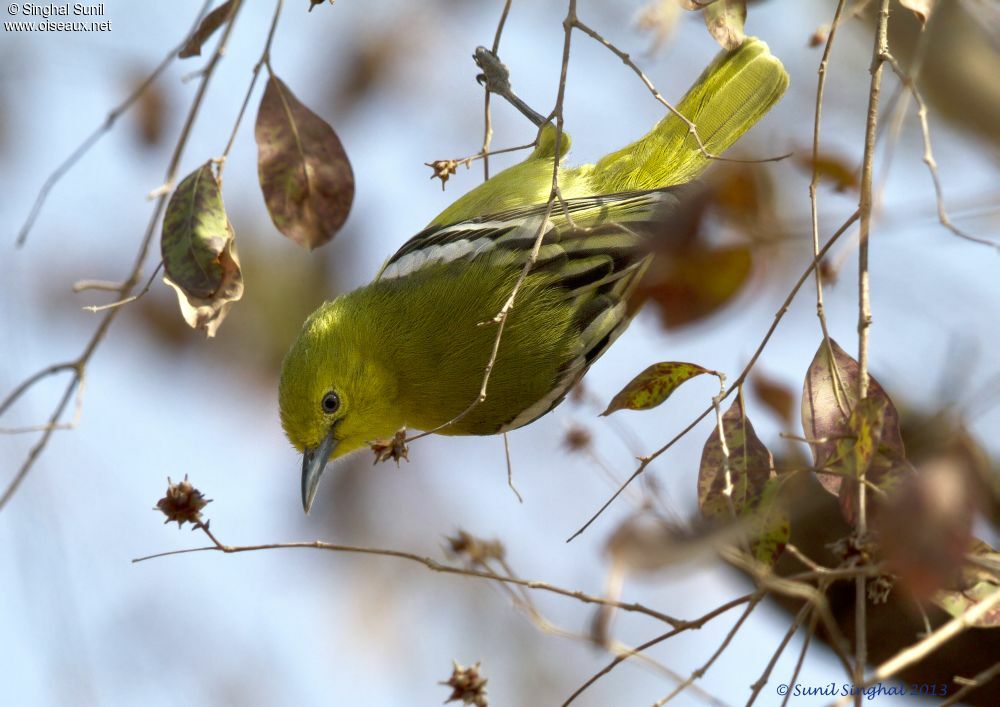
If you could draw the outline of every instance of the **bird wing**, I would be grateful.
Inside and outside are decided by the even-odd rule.
[[[663,232],[685,197],[686,185],[647,191],[633,191],[571,199],[555,203],[550,210],[546,204],[509,210],[447,225],[432,225],[409,240],[386,262],[376,279],[402,278],[431,265],[464,261],[469,262],[503,253],[514,267],[527,263],[540,232],[544,232],[540,248],[530,273],[548,275],[548,285],[559,289],[574,311],[575,351],[562,365],[547,394],[502,423],[497,431],[506,431],[527,424],[555,407],[590,367],[627,327],[632,316],[626,302],[649,262],[651,237]]]
[[[651,191],[632,191],[558,201],[549,209],[547,204],[513,209],[451,224],[430,226],[411,238],[384,264],[376,279],[384,280],[404,277],[428,266],[463,260],[469,262],[502,251],[515,256],[513,264],[526,263],[540,231],[545,233],[532,272],[546,271],[554,274],[570,295],[620,278],[644,260],[649,251],[647,239],[652,231],[666,220],[679,203],[683,186]]]

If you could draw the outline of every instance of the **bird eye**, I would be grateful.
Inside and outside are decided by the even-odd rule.
[[[321,403],[322,409],[324,413],[329,414],[336,412],[340,405],[340,398],[335,392],[331,391],[324,395]]]

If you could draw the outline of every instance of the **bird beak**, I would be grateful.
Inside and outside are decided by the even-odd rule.
[[[302,479],[302,499],[304,511],[308,514],[316,494],[321,476],[331,455],[336,447],[337,442],[334,438],[334,429],[332,426],[326,436],[320,444],[313,448],[305,448],[303,456]]]

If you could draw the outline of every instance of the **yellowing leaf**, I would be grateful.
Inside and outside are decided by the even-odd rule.
[[[1000,592],[1000,586],[988,580],[984,580],[962,591],[954,590],[941,591],[934,597],[934,603],[954,617],[959,617],[963,615],[981,601],[993,597],[996,592]],[[978,628],[1000,628],[1000,605],[997,605],[976,621],[972,625]]]
[[[222,201],[221,190],[210,161],[206,163],[183,179],[170,197],[163,219],[161,239],[161,250],[165,270],[172,281],[187,293],[200,298],[209,298],[219,289],[223,279],[223,269],[219,262],[220,256],[233,234]]]
[[[777,498],[779,486],[773,467],[772,455],[756,434],[745,412],[742,396],[738,395],[735,401],[722,417],[722,427],[729,458],[724,454],[718,428],[714,428],[704,446],[699,470],[698,483],[699,508],[704,516],[720,520],[732,519],[734,511],[738,520],[751,519],[751,549],[757,560],[771,565],[783,550],[790,536],[790,520]],[[727,484],[726,473],[727,467],[731,484],[731,505],[726,493]]]
[[[732,51],[741,46],[745,39],[744,26],[747,12],[746,7],[746,0],[716,0],[704,8],[704,18],[709,32],[724,49]]]
[[[827,491],[840,497],[842,511],[849,523],[854,521],[857,479],[861,470],[866,471],[868,481],[887,491],[901,478],[913,471],[905,456],[905,451],[899,428],[899,414],[882,387],[869,375],[868,397],[859,406],[857,397],[860,367],[832,338],[828,345],[822,341],[805,377],[802,405],[802,422],[805,435],[812,449],[819,480]]]
[[[200,55],[203,44],[230,18],[235,0],[228,0],[205,16],[195,31],[180,50],[177,56],[182,59]]]
[[[643,410],[650,409],[661,404],[684,382],[702,374],[709,373],[719,376],[717,372],[706,369],[696,364],[679,362],[662,362],[648,367],[625,386],[612,400],[602,415],[608,415],[620,409]]]
[[[302,104],[279,78],[272,75],[267,84],[257,117],[255,136],[258,146],[258,167],[259,179],[266,204],[274,224],[285,236],[310,249],[323,245],[333,237],[347,218],[354,196],[354,178],[350,163],[339,139],[330,125]]]

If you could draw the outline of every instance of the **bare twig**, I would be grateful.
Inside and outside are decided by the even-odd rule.
[[[55,407],[49,419],[49,423],[21,466],[0,497],[0,511],[4,508],[15,493],[46,446],[75,389],[82,383],[85,369],[90,359],[104,338],[121,308],[114,307],[106,311],[80,356],[76,360],[73,365],[75,373]],[[239,0],[233,6],[228,20],[214,52],[201,75],[201,82],[193,100],[167,169],[165,183],[172,183],[214,70],[222,56],[233,28],[236,16],[243,4]],[[119,294],[122,299],[126,298],[137,284],[158,222],[166,203],[166,193],[159,197],[152,213],[129,276],[123,282]],[[23,384],[14,391],[19,395],[27,389]]]
[[[859,375],[858,400],[864,400],[868,394],[869,334],[872,319],[869,276],[869,241],[872,213],[872,180],[879,101],[883,66],[888,50],[888,27],[889,0],[881,0],[878,15],[872,62],[870,68],[871,76],[859,199],[860,224],[859,243],[858,348]],[[854,683],[859,684],[863,677],[867,660],[867,626],[866,615],[867,603],[866,578],[860,574],[855,581],[855,650]],[[862,468],[858,473],[857,512],[856,533],[862,539],[867,536],[867,499],[866,470]],[[864,695],[858,693],[855,697],[855,704],[860,707]]]
[[[655,99],[686,124],[690,135],[694,138],[699,151],[706,159],[730,162],[745,163],[757,163],[779,161],[789,157],[790,153],[768,158],[751,159],[725,158],[708,151],[702,139],[699,134],[695,123],[682,114],[679,110],[666,100],[648,77],[635,63],[628,53],[624,52],[594,29],[576,19],[574,26],[604,46],[615,55],[636,74]]]
[[[962,688],[941,703],[940,707],[948,707],[951,705],[956,704],[970,692],[986,684],[991,681],[1000,674],[1000,661],[979,673],[969,680],[955,676],[955,683],[964,683]]]
[[[997,590],[971,607],[961,615],[950,620],[924,639],[901,650],[894,656],[877,667],[873,674],[863,681],[858,682],[859,687],[864,688],[885,681],[931,654],[947,642],[975,624],[980,619],[1000,605],[1000,590]]]
[[[754,592],[732,600],[716,608],[695,620],[687,622],[683,625],[650,640],[637,647],[630,654],[617,657],[589,679],[567,698],[561,707],[566,707],[574,701],[587,689],[622,662],[678,634],[688,630],[700,628],[713,619],[735,607],[753,601],[758,593]]]
[[[673,691],[656,702],[653,707],[661,707],[685,690],[706,673],[725,650],[758,604],[761,598],[755,595],[749,602],[742,614],[711,657],[700,667],[693,671],[685,681],[676,686]]]
[[[791,696],[806,655],[816,628],[817,620],[817,613],[811,612],[809,626],[798,658],[792,674],[789,680],[786,684],[787,688],[782,702],[781,707],[786,707]]]
[[[832,246],[854,223],[859,218],[859,212],[855,211],[830,238],[802,274],[777,312],[768,330],[746,366],[734,382],[729,386],[724,397],[727,397],[743,383],[756,363],[783,317],[803,284]],[[709,406],[690,423],[669,441],[651,454],[640,458],[640,464],[632,474],[596,512],[575,532],[566,541],[570,542],[586,530],[636,478],[640,476],[653,461],[667,451],[713,411],[714,406]]]
[[[935,193],[937,216],[940,223],[953,234],[966,240],[991,247],[1000,252],[1000,243],[971,235],[958,228],[951,220],[946,208],[942,186],[938,170],[938,166],[932,150],[927,106],[918,88],[915,80],[905,72],[887,48],[883,59],[888,62],[904,88],[910,92],[918,106],[918,116],[920,124],[923,143],[923,162],[927,165],[933,184]]]
[[[490,146],[493,134],[490,105],[491,93],[487,87],[484,93],[484,133],[482,147],[480,153],[483,159],[484,181],[489,180],[489,164]],[[497,26],[491,50],[494,55],[498,54],[501,37],[513,0],[505,0]]]
[[[507,472],[507,478],[508,486],[515,495],[519,503],[523,503],[523,499],[521,495],[518,491],[513,482],[513,472],[508,437],[508,433],[504,432],[502,435],[503,439]]]
[[[752,689],[751,695],[746,704],[749,707],[755,702],[762,689],[766,684],[777,661],[807,615],[812,611],[812,607],[808,604],[803,606],[795,617],[790,627],[776,649],[760,677],[751,687]]]
[[[110,131],[119,118],[132,107],[149,87],[162,73],[174,59],[187,42],[189,37],[195,32],[211,4],[212,0],[205,0],[191,28],[182,41],[169,51],[157,66],[135,89],[127,98],[110,112],[101,125],[92,132],[45,180],[37,195],[29,214],[19,232],[16,241],[18,247],[23,246],[51,190],[62,177],[78,162],[103,135]]]
[[[270,58],[270,51],[283,7],[284,0],[277,0],[271,23],[262,53],[258,61],[253,67],[251,80],[222,155],[217,159],[219,180],[221,181],[223,171],[226,161],[234,143],[238,130],[247,108],[262,67],[269,64]]]
[[[320,541],[279,543],[239,546],[227,545],[218,540],[205,524],[199,526],[214,543],[208,546],[163,552],[132,559],[133,564],[164,557],[200,552],[215,551],[227,554],[286,549],[313,549],[338,553],[371,555],[401,559],[420,564],[435,572],[482,578],[535,590],[548,592],[574,599],[583,603],[610,606],[625,611],[647,615],[676,628],[692,627],[690,622],[672,617],[638,603],[621,602],[575,590],[566,589],[544,582],[497,574],[493,572],[446,565],[430,558],[403,551],[388,549],[329,543]]]

